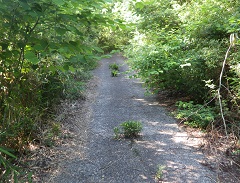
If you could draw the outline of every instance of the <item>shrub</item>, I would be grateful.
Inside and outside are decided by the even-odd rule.
[[[228,19],[237,11],[234,7],[238,7],[232,2],[228,2],[221,0],[207,1],[207,3],[197,0],[187,2],[182,4],[178,1],[170,1],[163,0],[150,3],[145,2],[137,3],[134,8],[137,14],[141,17],[137,24],[137,29],[133,34],[133,38],[128,41],[132,44],[127,46],[125,51],[126,55],[129,59],[129,64],[137,73],[139,77],[145,81],[147,87],[153,89],[157,92],[161,89],[169,89],[183,93],[191,97],[191,100],[201,103],[207,99],[209,89],[205,87],[203,80],[207,80],[212,79],[217,85],[221,68],[219,63],[223,60],[228,44],[226,40],[229,36],[226,27],[228,23]],[[238,27],[237,23],[238,18],[233,24]],[[225,11],[226,7],[229,7],[230,11]],[[223,85],[228,85],[225,80]],[[236,28],[234,32],[239,31]],[[226,73],[229,72],[226,68]]]

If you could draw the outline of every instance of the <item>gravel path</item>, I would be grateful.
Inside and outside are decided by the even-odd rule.
[[[62,163],[59,169],[50,182],[63,183],[146,183],[162,182],[167,183],[210,183],[215,182],[215,173],[202,164],[205,160],[204,156],[198,149],[199,139],[190,137],[182,130],[177,126],[176,122],[173,118],[168,116],[164,108],[160,106],[154,96],[144,96],[145,90],[141,87],[141,83],[136,79],[128,79],[125,74],[121,74],[117,77],[111,77],[109,68],[109,64],[115,62],[122,64],[119,71],[126,71],[127,66],[123,65],[123,57],[116,55],[109,59],[103,59],[99,68],[94,71],[94,75],[98,78],[95,100],[90,107],[92,113],[88,128],[88,134],[84,156],[76,156]],[[144,127],[140,138],[133,141],[129,140],[114,140],[113,128],[128,120],[134,120],[141,121]],[[159,167],[164,169],[158,173],[161,174],[162,179],[157,181],[156,177]],[[77,143],[75,150],[79,149]]]

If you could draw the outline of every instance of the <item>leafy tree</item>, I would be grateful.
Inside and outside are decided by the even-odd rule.
[[[80,88],[84,78],[84,72],[94,67],[95,60],[99,58],[97,54],[102,53],[102,49],[98,47],[97,43],[96,28],[102,26],[107,25],[108,19],[100,12],[105,2],[100,0],[14,0],[0,0],[0,65],[0,136],[0,146],[7,148],[11,148],[21,152],[25,150],[27,145],[34,139],[42,140],[39,131],[43,131],[44,126],[48,126],[45,119],[52,111],[52,105],[59,100],[60,97],[67,96],[68,88],[74,86],[69,84],[72,78],[78,77],[78,81]],[[3,171],[8,167],[0,165],[0,176],[4,178]],[[4,158],[0,151],[0,159]],[[6,173],[11,173],[11,171],[6,171]]]
[[[125,45],[129,45],[129,40],[132,34],[132,30],[134,30],[134,26],[136,21],[137,21],[138,17],[134,15],[130,8],[131,8],[131,5],[132,1],[128,0],[113,0],[108,3],[106,3],[103,10],[102,10],[104,15],[108,18],[108,22],[107,22],[109,26],[101,26],[101,28],[97,30],[99,39],[98,43],[105,52],[110,52],[114,50],[123,50]]]
[[[131,8],[135,11],[139,18],[134,36],[129,42],[131,43],[126,49],[125,54],[129,59],[129,63],[133,69],[137,71],[137,76],[142,78],[145,82],[146,86],[157,92],[161,89],[168,89],[188,96],[196,103],[203,103],[209,101],[212,97],[216,96],[216,92],[222,67],[222,63],[229,45],[229,37],[233,32],[235,36],[239,31],[239,1],[209,0],[204,1],[196,0],[187,1],[145,0],[143,1],[133,1]],[[239,111],[239,67],[238,40],[235,45],[231,50],[224,70],[224,74],[221,93],[225,108],[225,115],[229,116],[230,126],[237,124]],[[217,100],[214,102],[210,102],[211,106],[219,105]],[[210,87],[209,81],[211,81],[211,87]],[[235,116],[233,119],[230,116]]]

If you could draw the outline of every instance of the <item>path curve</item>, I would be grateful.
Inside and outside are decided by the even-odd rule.
[[[178,128],[175,120],[167,114],[164,108],[160,106],[154,96],[145,96],[140,80],[127,78],[125,74],[121,74],[117,77],[111,77],[109,68],[109,64],[115,62],[121,65],[120,70],[122,72],[127,70],[123,57],[119,55],[115,55],[111,58],[102,60],[100,67],[93,72],[98,79],[95,101],[91,104],[92,116],[88,128],[88,137],[86,145],[85,156],[76,157],[70,161],[62,162],[61,168],[54,177],[51,182],[62,183],[153,183],[157,182],[172,183],[210,183],[215,182],[215,173],[201,164],[204,160],[204,156],[198,149],[198,140],[188,136],[187,133]],[[143,125],[142,138],[138,139],[133,142],[129,140],[114,140],[113,128],[128,120],[134,120],[141,121]],[[156,180],[155,176],[159,167],[164,167],[162,173],[162,180]]]

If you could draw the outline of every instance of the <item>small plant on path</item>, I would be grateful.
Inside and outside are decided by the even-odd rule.
[[[126,121],[120,124],[120,127],[116,127],[114,128],[115,138],[119,138],[123,137],[128,138],[134,138],[138,137],[140,132],[141,132],[142,128],[142,126],[141,122],[135,121],[128,120],[130,121]]]
[[[163,171],[165,168],[165,166],[159,165],[158,166],[158,167],[155,177],[156,180],[159,181],[163,179]]]
[[[119,71],[119,67],[117,63],[111,63],[113,64],[109,64],[109,69]]]
[[[118,73],[118,71],[116,70],[112,70],[111,73],[112,78],[113,77],[117,77]]]
[[[117,77],[117,76],[119,72],[119,67],[117,63],[113,63],[109,65],[109,69],[111,69],[111,76],[113,77]]]

